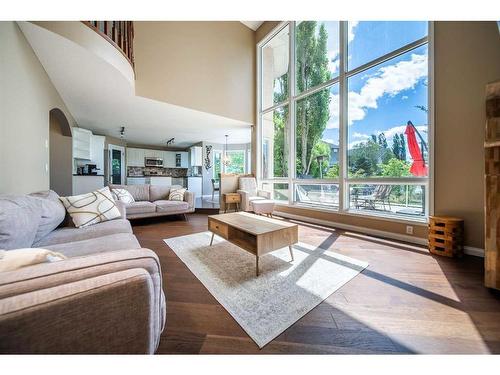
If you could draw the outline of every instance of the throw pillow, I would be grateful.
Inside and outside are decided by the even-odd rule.
[[[112,189],[113,198],[116,200],[120,200],[126,204],[134,203],[135,201],[134,197],[131,194],[128,190],[124,189]]]
[[[40,206],[36,200],[28,196],[18,195],[0,195],[0,249],[8,249],[27,248],[32,246],[41,220],[41,210]]]
[[[108,186],[104,188],[90,193],[75,196],[65,197],[60,197],[67,211],[70,215],[76,227],[79,228],[118,218],[121,216],[119,210],[116,206]]]
[[[184,195],[187,189],[185,188],[184,188],[176,189],[171,189],[168,200],[177,201],[183,201],[184,199]]]
[[[50,233],[62,223],[65,219],[66,211],[64,206],[59,199],[59,195],[53,191],[49,190],[30,194],[28,195],[36,202],[40,205],[41,211],[41,218],[34,241],[34,245]]]
[[[24,267],[41,263],[53,262],[66,259],[65,255],[45,249],[35,248],[24,248],[22,249],[18,249],[6,251],[7,250],[0,250],[0,272],[12,271]]]

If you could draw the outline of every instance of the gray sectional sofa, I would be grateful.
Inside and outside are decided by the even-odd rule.
[[[125,205],[127,219],[131,219],[171,215],[184,215],[195,211],[195,196],[193,192],[186,191],[184,195],[184,201],[174,201],[168,200],[169,194],[172,187],[176,187],[180,188],[180,186],[140,185],[116,185],[110,184],[109,189],[126,189],[134,198],[135,202]]]
[[[66,212],[56,193],[50,191],[28,195],[0,195],[0,249],[10,249],[36,247],[52,250],[64,254],[68,259],[51,263],[43,263],[0,273],[0,353],[155,353],[165,322],[166,303],[162,287],[162,275],[159,259],[153,251],[142,248],[133,233],[121,202],[116,202],[122,214],[121,218],[81,228],[75,228],[65,216]]]

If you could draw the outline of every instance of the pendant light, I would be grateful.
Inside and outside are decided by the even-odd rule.
[[[225,135],[225,147],[223,161],[224,166],[229,166],[231,163],[231,161],[229,157],[228,156],[227,152],[228,144],[227,146],[228,139],[228,135]]]

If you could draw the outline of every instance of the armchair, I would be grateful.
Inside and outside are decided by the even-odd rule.
[[[239,189],[236,191],[241,195],[241,200],[240,209],[243,211],[253,211],[251,201],[258,200],[271,199],[271,193],[266,191],[257,189],[257,183],[255,177],[239,177]]]

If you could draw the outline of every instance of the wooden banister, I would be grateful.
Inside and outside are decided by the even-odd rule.
[[[133,21],[80,21],[84,24],[99,34],[122,53],[127,59],[134,69],[133,39],[134,35],[133,25]]]

